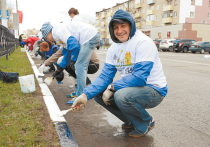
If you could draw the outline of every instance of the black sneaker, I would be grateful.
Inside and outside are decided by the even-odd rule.
[[[152,118],[148,127],[148,129],[146,133],[143,133],[139,132],[136,130],[131,131],[128,135],[132,137],[143,137],[144,136],[151,130],[155,127],[155,122],[153,118]]]
[[[122,125],[122,129],[133,129],[135,127],[131,124],[129,124],[123,123]]]

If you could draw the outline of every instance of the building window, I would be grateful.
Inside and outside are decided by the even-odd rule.
[[[167,38],[169,39],[171,35],[171,32],[167,32]]]
[[[145,13],[145,9],[144,10],[143,8],[142,13]]]
[[[155,21],[158,21],[158,16],[155,16]]]
[[[190,12],[190,17],[193,18],[195,17],[195,12]]]
[[[195,0],[191,0],[191,5],[195,5]]]
[[[154,19],[154,15],[148,15],[146,20],[149,21],[155,20]]]
[[[164,2],[163,4],[162,2],[162,9],[165,5]]]
[[[209,1],[209,8],[210,6],[210,0]]]
[[[157,5],[156,8],[156,10],[159,10],[159,5]]]
[[[204,20],[203,19],[202,24],[206,24],[206,21]]]
[[[161,38],[161,32],[158,32],[158,38],[162,39]]]
[[[177,12],[175,10],[174,14],[174,18],[178,17],[177,16]]]
[[[208,13],[208,19],[210,19],[210,13]]]
[[[139,0],[135,0],[135,4],[138,4],[139,2]]]
[[[175,0],[174,5],[177,5],[178,4],[178,0]]]

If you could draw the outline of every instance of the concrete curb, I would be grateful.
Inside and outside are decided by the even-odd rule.
[[[30,55],[28,51],[26,51],[26,53],[30,62],[36,78],[38,82],[42,92],[44,101],[46,105],[51,119],[54,124],[60,140],[61,146],[66,147],[70,147],[68,146],[74,147],[78,147],[78,145],[76,141],[71,133],[71,132],[66,122],[65,118],[57,115],[58,114],[60,113],[60,110],[50,90],[47,85],[43,82],[43,79],[38,77],[39,73],[39,71],[36,66]]]

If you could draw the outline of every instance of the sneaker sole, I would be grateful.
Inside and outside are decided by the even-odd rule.
[[[76,96],[67,97],[69,96],[66,97],[69,98],[75,98]]]
[[[145,135],[155,127],[155,123],[152,127],[148,128],[148,130],[145,134]]]
[[[136,137],[134,138],[143,137],[147,134],[145,134],[137,136],[131,135],[133,134],[127,134],[131,137]]]
[[[129,127],[123,127],[122,125],[122,129],[133,129],[135,127],[131,126],[133,127],[127,126]]]
[[[133,134],[127,134],[131,137],[135,137],[135,138],[139,137],[143,137],[146,136],[147,133],[152,130],[155,126],[155,123],[152,127],[148,128],[148,130],[145,134],[137,136],[131,135]]]

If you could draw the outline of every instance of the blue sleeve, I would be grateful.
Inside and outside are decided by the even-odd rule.
[[[21,40],[21,44],[25,45],[26,43],[22,41]]]
[[[74,55],[75,57],[76,55],[76,59],[79,53],[80,47],[79,43],[76,39],[75,37],[71,36],[70,36],[67,41],[67,49],[63,48],[62,52],[64,57],[59,65],[61,68],[65,68],[69,63],[72,57],[72,54],[74,59],[75,59]]]
[[[132,74],[114,82],[113,84],[114,88],[116,91],[123,88],[130,87],[136,87],[145,86],[146,84],[147,79],[150,74],[152,68],[154,63],[150,61],[142,61],[144,62],[139,62],[134,65]]]
[[[105,63],[101,73],[93,82],[92,84],[87,87],[83,90],[83,93],[85,93],[88,99],[88,100],[92,98],[103,91],[113,80],[113,78],[114,78],[117,71],[114,65],[113,65],[106,63]]]

